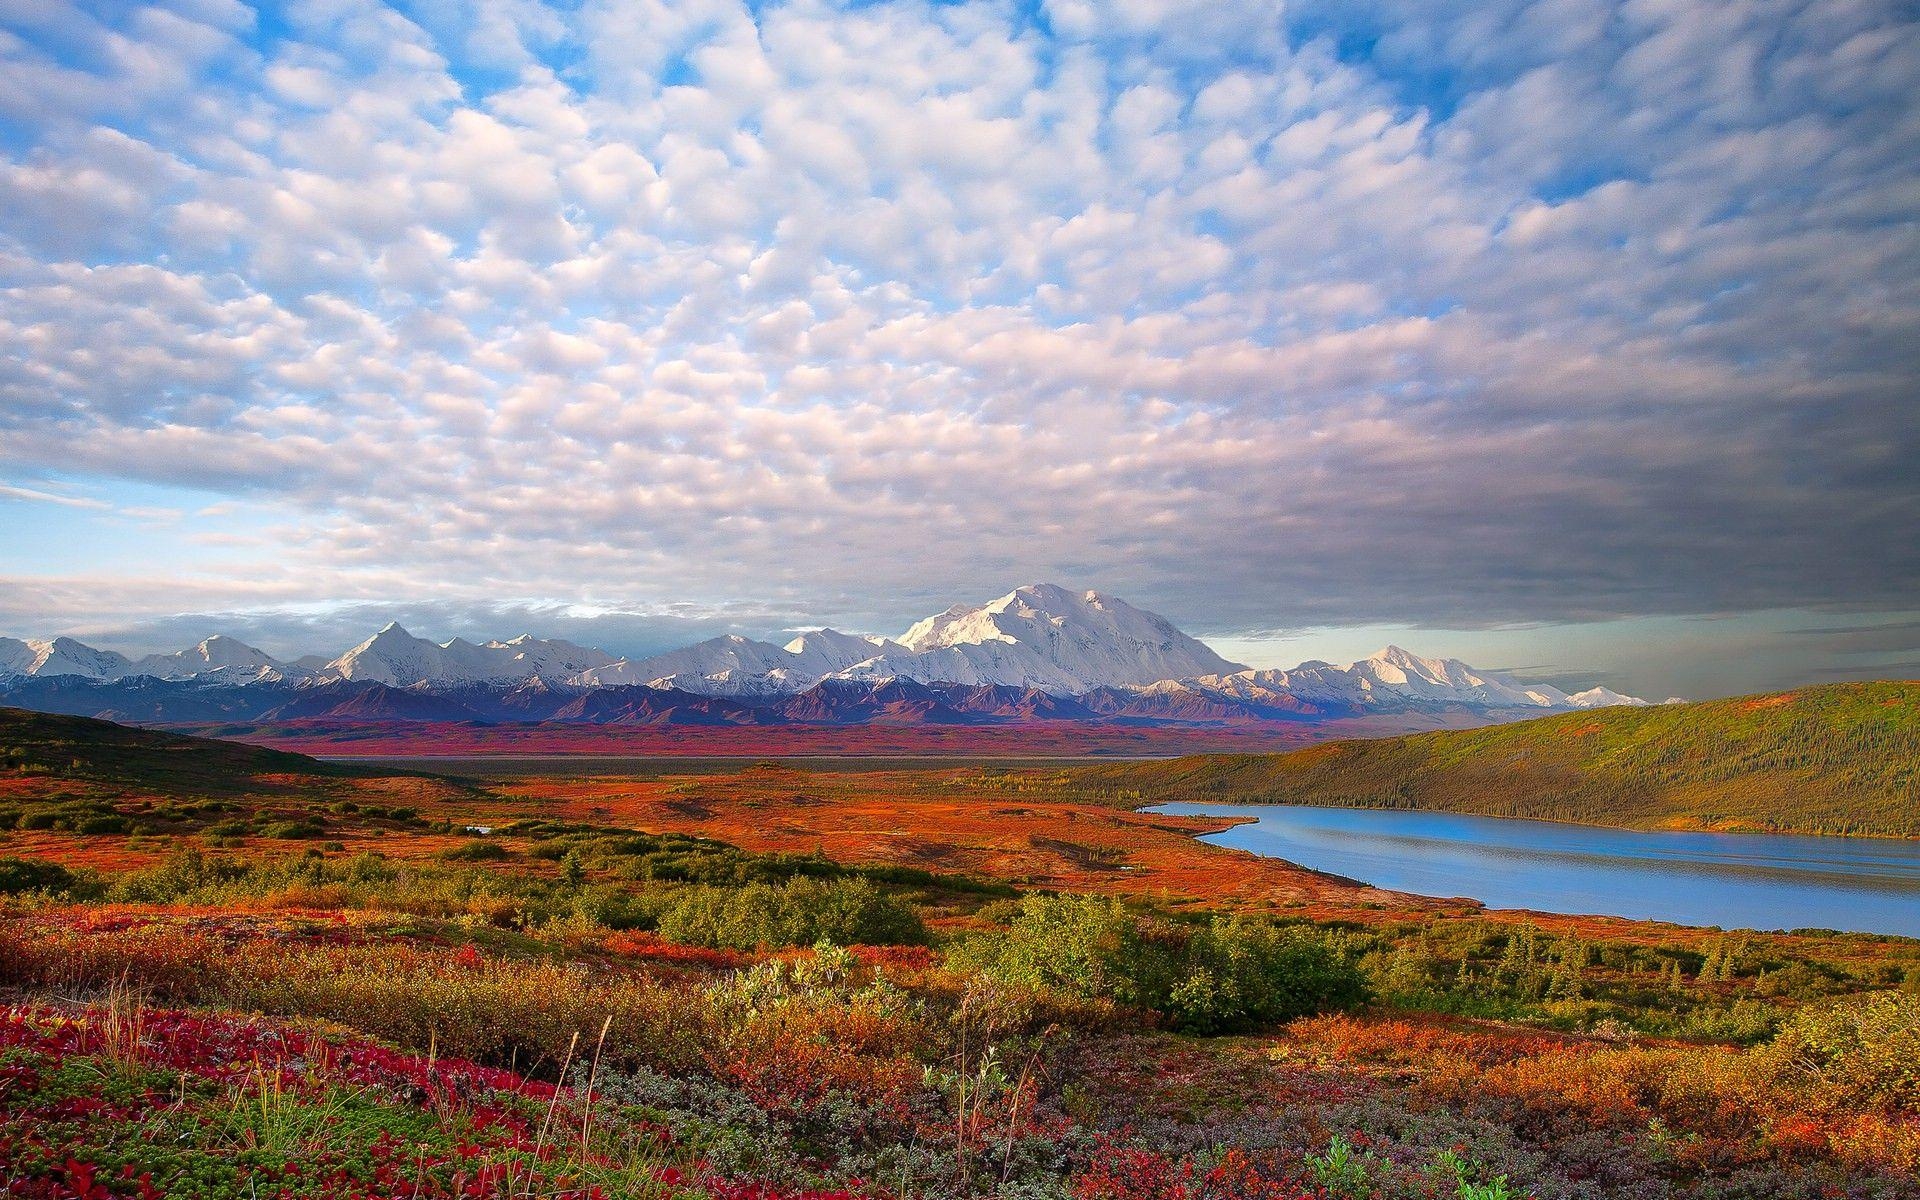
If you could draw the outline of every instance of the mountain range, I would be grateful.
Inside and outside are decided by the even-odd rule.
[[[1104,594],[1036,583],[980,605],[958,605],[916,623],[897,639],[816,629],[780,645],[730,634],[640,660],[527,634],[508,641],[430,641],[391,624],[336,657],[280,661],[231,637],[215,635],[186,650],[134,659],[63,637],[45,641],[0,638],[0,701],[21,707],[139,721],[363,719],[747,724],[1055,720],[1169,722],[1310,721],[1371,714],[1464,713],[1499,719],[1514,715],[1648,703],[1598,687],[1577,693],[1391,647],[1346,665],[1311,661],[1288,670],[1258,670],[1227,660],[1162,617]]]

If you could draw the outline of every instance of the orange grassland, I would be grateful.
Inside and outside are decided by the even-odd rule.
[[[1023,783],[1044,793],[1049,772],[1041,770],[988,775],[975,766],[838,774],[763,763],[732,774],[645,779],[540,777],[495,782],[489,793],[501,816],[554,818],[708,837],[760,852],[813,853],[850,864],[886,864],[988,876],[1024,887],[1135,896],[1165,904],[1275,912],[1282,916],[1364,923],[1478,917],[1500,924],[1526,923],[1548,932],[1652,947],[1680,942],[1712,942],[1718,932],[1619,917],[1486,909],[1468,898],[1437,899],[1371,887],[1341,877],[1201,841],[1198,836],[1232,826],[1233,819],[1163,815],[1022,792]],[[1835,961],[1874,962],[1885,954],[1885,940],[1868,935],[1827,936],[1761,932],[1750,940],[1787,953],[1819,953]]]
[[[660,832],[673,831],[709,837],[760,852],[814,853],[852,864],[885,864],[986,876],[1028,887],[1148,896],[1178,903],[1313,910],[1314,915],[1374,911],[1465,912],[1478,907],[1468,902],[1431,900],[1372,888],[1298,866],[1204,843],[1196,835],[1228,828],[1233,821],[1133,812],[1091,803],[1033,797],[992,784],[976,767],[830,774],[762,764],[731,775],[644,779],[608,778],[534,778],[499,782],[491,791],[507,811]]]
[[[1048,794],[1053,771],[988,772],[976,764],[894,770],[840,771],[760,763],[731,773],[640,777],[554,775],[494,780],[475,786],[414,777],[355,779],[249,798],[249,806],[274,811],[304,789],[323,796],[415,803],[423,820],[453,825],[450,832],[337,817],[320,840],[290,841],[254,836],[225,839],[222,853],[266,859],[318,850],[334,858],[372,851],[399,860],[428,860],[470,841],[464,825],[502,826],[532,818],[714,838],[754,852],[816,853],[850,865],[884,864],[995,878],[1021,887],[1127,895],[1175,906],[1271,911],[1283,916],[1368,924],[1478,917],[1499,924],[1526,922],[1543,931],[1641,945],[1710,943],[1718,932],[1623,918],[1486,910],[1471,900],[1430,898],[1377,889],[1288,863],[1202,842],[1198,835],[1226,828],[1229,819],[1163,816]],[[130,836],[18,830],[0,835],[0,853],[111,872],[156,865],[198,837]],[[1886,942],[1869,936],[1760,933],[1749,940],[1788,953],[1816,953],[1832,961],[1871,963],[1885,957]],[[520,853],[488,870],[540,876],[555,874],[557,865]],[[525,851],[532,839],[495,835],[510,850]],[[47,786],[22,781],[23,791]]]
[[[1308,869],[1201,842],[1197,835],[1226,828],[1232,821],[1139,813],[1093,803],[1022,794],[978,767],[842,772],[762,764],[731,773],[637,778],[544,776],[496,780],[471,788],[418,779],[372,779],[330,784],[328,793],[411,802],[426,821],[453,823],[452,833],[387,827],[346,817],[332,820],[322,840],[292,842],[254,836],[228,838],[227,853],[270,857],[321,846],[331,856],[373,851],[403,861],[429,858],[470,840],[464,826],[503,827],[529,817],[709,837],[755,852],[815,853],[849,864],[886,864],[995,878],[1024,887],[1137,895],[1176,904],[1283,909],[1305,916],[1476,912],[1472,902],[1434,900],[1375,889]],[[0,853],[110,871],[150,866],[167,858],[181,843],[177,837],[107,835],[21,830],[0,836]],[[553,865],[518,856],[502,870],[547,874]],[[531,841],[501,834],[497,839],[509,849],[524,849]],[[281,797],[260,796],[260,809],[274,810]],[[144,807],[123,792],[117,798],[125,809]]]

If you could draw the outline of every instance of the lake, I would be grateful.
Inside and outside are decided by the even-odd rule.
[[[1399,891],[1438,897],[1469,897],[1492,907],[1614,916],[1758,930],[1820,928],[1920,937],[1920,840],[1632,831],[1524,820],[1419,812],[1181,802],[1150,809],[1167,814],[1248,816],[1255,820],[1203,839]]]

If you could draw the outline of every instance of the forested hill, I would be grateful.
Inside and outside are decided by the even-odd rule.
[[[1647,708],[1608,708],[1477,729],[1332,743],[1279,755],[1210,755],[1085,769],[1076,773],[1078,784],[1132,802],[1156,803],[1182,799],[1448,811],[1644,828],[1686,828],[1920,837],[1920,681],[1832,684],[1769,695]]]

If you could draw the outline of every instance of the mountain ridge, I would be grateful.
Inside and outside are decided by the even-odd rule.
[[[533,714],[567,707],[547,700],[627,687],[737,701],[765,713],[832,683],[895,695],[896,714],[946,720],[946,696],[984,688],[955,711],[980,716],[979,695],[1006,699],[1008,715],[1039,719],[1121,719],[1202,722],[1323,719],[1353,715],[1471,711],[1488,715],[1646,703],[1599,686],[1571,695],[1549,685],[1525,683],[1451,659],[1424,658],[1394,645],[1346,665],[1311,661],[1287,670],[1252,668],[1226,659],[1164,618],[1097,591],[1031,583],[981,605],[958,604],[913,624],[898,639],[821,629],[799,633],[782,645],[732,633],[641,659],[618,658],[601,650],[526,634],[507,641],[430,641],[392,622],[335,658],[282,661],[229,636],[213,635],[188,650],[133,659],[65,638],[37,642],[0,638],[0,678],[16,696],[37,694],[19,679],[70,678],[123,686],[141,712],[168,694],[141,681],[322,690],[285,700],[284,713],[404,719],[459,719],[468,689],[530,689],[511,703],[491,695],[477,697],[473,719],[499,719],[502,709]],[[635,719],[658,719],[675,704],[631,699],[609,706],[604,702],[579,706],[579,713],[630,712]],[[334,686],[376,685],[417,694],[392,697]],[[812,707],[830,714],[844,705],[815,696]],[[85,688],[45,688],[72,700]],[[897,684],[937,688],[932,699]],[[213,701],[214,708],[245,709],[248,704]],[[211,701],[202,693],[192,703],[203,710]]]

